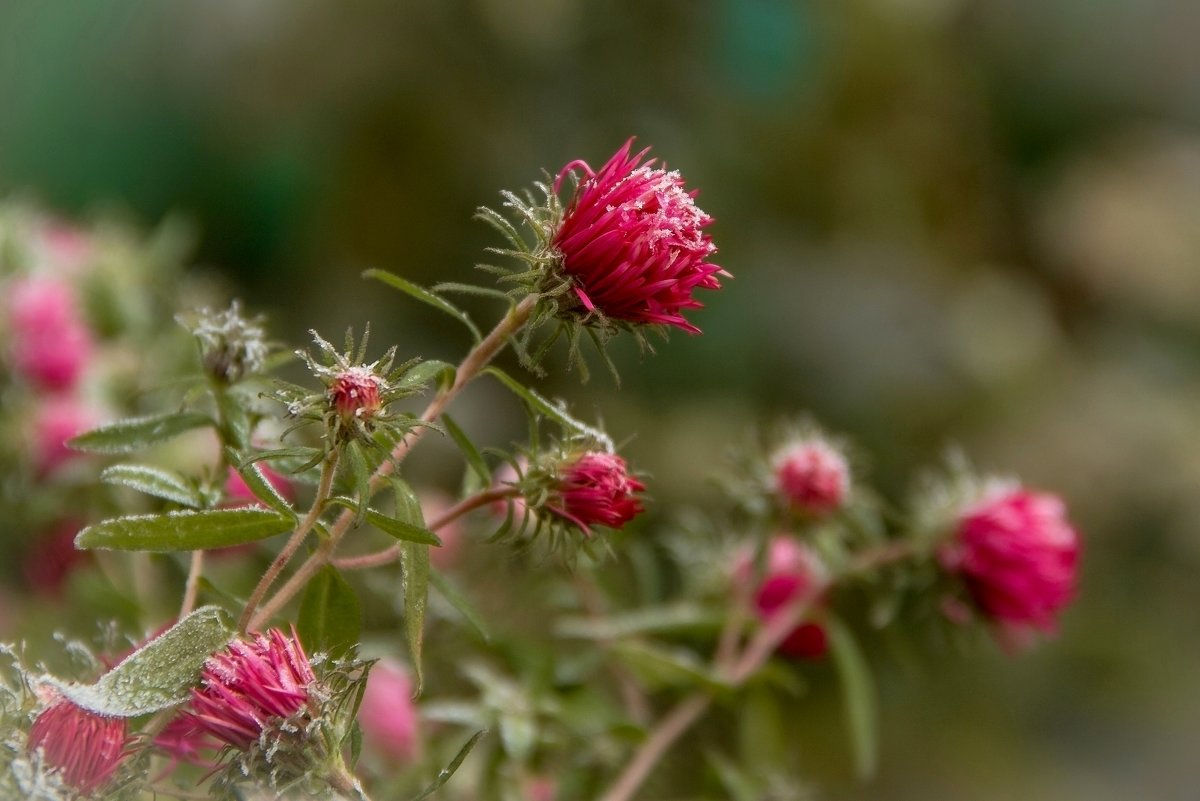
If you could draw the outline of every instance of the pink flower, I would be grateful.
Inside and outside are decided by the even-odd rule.
[[[231,746],[244,750],[256,741],[271,722],[293,716],[309,703],[308,687],[316,679],[307,657],[294,632],[290,638],[276,628],[265,633],[231,642],[226,649],[208,658],[201,675],[202,687],[193,690],[190,709],[187,713],[197,729]]]
[[[11,354],[14,370],[39,387],[50,390],[67,390],[76,384],[91,356],[92,338],[78,311],[72,288],[64,282],[47,278],[28,278],[14,283],[9,292],[7,307],[11,332]]]
[[[415,761],[419,756],[420,749],[418,713],[412,699],[413,688],[408,673],[402,665],[386,659],[375,663],[370,670],[358,717],[366,744],[384,758],[406,763]]]
[[[436,533],[442,542],[441,547],[429,548],[430,563],[437,569],[443,571],[451,569],[461,558],[465,543],[465,529],[461,518],[456,518],[438,529]],[[452,508],[453,500],[442,492],[430,491],[422,494],[423,513],[427,523],[431,523]]]
[[[777,452],[772,461],[776,491],[792,510],[816,516],[825,515],[841,507],[849,491],[850,473],[845,457],[829,443],[819,439],[796,441]]]
[[[259,506],[263,505],[247,484],[239,472],[233,468],[229,468],[225,485],[226,506],[230,508],[239,508],[249,506]],[[284,477],[267,466],[260,464],[259,469],[269,484],[282,496],[286,499],[291,500],[293,493],[291,483]]]
[[[174,760],[207,767],[212,765],[212,759],[204,757],[203,752],[215,750],[213,742],[207,732],[198,726],[192,715],[186,711],[175,716],[153,740],[155,746],[169,754]]]
[[[68,448],[65,441],[96,426],[101,422],[99,414],[82,402],[70,396],[45,398],[38,408],[34,422],[34,461],[39,472],[46,473],[73,459],[78,458],[81,454]]]
[[[799,597],[817,599],[825,584],[825,571],[816,556],[807,548],[785,534],[773,537],[768,547],[767,562],[762,579],[754,594],[754,607],[761,620],[769,621]],[[778,651],[786,656],[799,659],[819,659],[828,652],[828,637],[823,627],[813,622],[803,622],[797,626],[779,646]],[[743,584],[753,579],[753,554],[746,550],[735,559],[734,579]]]
[[[554,186],[557,193],[567,174],[580,168],[586,176],[566,210],[560,226],[553,239],[553,245],[562,255],[562,271],[573,279],[573,291],[585,309],[611,319],[633,323],[670,325],[696,334],[700,330],[683,318],[681,311],[703,306],[691,296],[694,289],[720,289],[718,275],[728,275],[718,266],[705,261],[717,250],[704,230],[713,220],[693,203],[695,192],[686,192],[680,174],[653,167],[654,159],[638,166],[648,149],[631,156],[632,138],[596,173],[584,161],[572,161],[561,170]]]
[[[586,534],[591,535],[590,525],[600,524],[615,529],[621,528],[644,509],[635,495],[646,488],[642,483],[629,474],[626,462],[619,456],[606,452],[586,452],[560,468],[558,485],[555,489],[555,497],[546,505],[546,509],[576,525]]]
[[[980,502],[962,514],[952,537],[938,551],[939,560],[945,569],[962,577],[973,602],[984,614],[1010,633],[1021,636],[1033,629],[1049,632],[1055,631],[1057,616],[1074,597],[1080,548],[1078,534],[1065,517],[1065,506],[1057,496],[1016,487],[993,490]]]
[[[113,775],[125,754],[128,739],[125,719],[102,716],[84,709],[67,700],[58,700],[39,715],[31,727],[28,742],[29,751],[41,750],[46,764],[60,773],[64,782],[85,796],[105,785]]]
[[[338,374],[328,390],[328,397],[332,405],[343,418],[347,420],[368,417],[379,411],[382,405],[380,392],[382,379],[367,367],[353,367]]]
[[[22,562],[23,572],[28,583],[35,591],[50,596],[58,596],[71,573],[89,558],[89,553],[75,548],[75,536],[83,526],[79,522],[68,520],[59,523],[33,541]]]

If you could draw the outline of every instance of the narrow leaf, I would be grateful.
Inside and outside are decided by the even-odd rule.
[[[423,682],[423,669],[422,662],[424,623],[427,602],[430,567],[428,545],[411,542],[403,542],[400,547],[402,579],[405,605],[404,619],[406,639],[409,650],[409,654],[416,676],[417,691],[419,692]]]
[[[494,366],[491,366],[482,371],[495,377],[525,402],[532,411],[551,419],[568,430],[588,437],[611,448],[612,443],[607,434],[572,417],[566,411]]]
[[[368,510],[366,516],[367,521],[385,533],[399,540],[419,544],[423,546],[441,546],[442,542],[438,536],[422,526],[418,526],[399,519],[387,516],[375,510]]]
[[[214,606],[207,606],[196,610],[167,631],[148,642],[91,685],[83,685],[55,682],[58,689],[71,701],[84,708],[100,714],[116,717],[134,717],[160,711],[188,700],[190,689],[199,682],[199,675],[206,658],[227,644],[233,636],[232,622],[224,611]]]
[[[475,733],[454,758],[435,778],[433,782],[418,795],[410,801],[422,801],[432,795],[448,781],[478,742],[488,731],[482,730]]]
[[[307,584],[300,603],[297,627],[302,643],[312,652],[323,652],[335,657],[341,656],[358,643],[362,624],[362,607],[357,595],[351,586],[332,565],[327,565]]]
[[[245,401],[232,389],[216,390],[215,395],[221,422],[220,433],[225,444],[239,450],[248,447],[252,425]]]
[[[652,607],[622,614],[616,614],[598,618],[586,617],[566,617],[556,622],[554,632],[560,636],[585,639],[612,640],[648,634],[699,632],[719,630],[723,616],[695,604],[683,603],[669,606]]]
[[[109,454],[130,453],[169,439],[192,429],[212,425],[213,421],[207,415],[191,412],[178,412],[144,417],[123,419],[100,427],[73,437],[66,442],[67,446],[76,450],[94,453]]]
[[[256,498],[269,508],[296,520],[296,514],[290,503],[266,477],[258,463],[243,463],[236,468],[243,480]],[[239,460],[233,451],[227,449],[227,458],[230,464],[238,465]]]
[[[491,473],[479,451],[455,421],[447,414],[443,414],[440,419],[453,440],[462,452],[468,464],[480,479],[483,486],[489,486],[492,482]]]
[[[220,548],[252,542],[292,530],[293,519],[273,511],[262,509],[233,509],[171,512],[159,515],[142,515],[113,518],[84,529],[76,536],[75,543],[79,549],[93,549],[165,552]]]
[[[451,604],[476,631],[485,642],[490,642],[490,636],[486,629],[481,616],[478,611],[457,586],[441,573],[431,570],[429,579],[434,588]]]
[[[203,505],[203,501],[198,490],[184,477],[171,471],[145,464],[122,464],[108,467],[100,475],[101,480],[107,483],[127,486],[146,494],[188,507],[197,508]]]
[[[422,386],[435,379],[442,385],[448,386],[453,383],[456,371],[455,367],[446,362],[437,360],[427,360],[421,362],[405,373],[398,383],[401,387],[406,388]]]
[[[392,476],[391,482],[395,497],[396,517],[410,524],[425,528],[425,525],[421,503],[415,492],[407,482],[396,476]]]
[[[659,686],[693,687],[698,684],[713,689],[719,689],[723,686],[711,676],[705,663],[693,652],[687,649],[633,640],[626,640],[613,645],[614,653],[647,683]]]
[[[869,666],[850,630],[839,620],[830,616],[826,624],[829,635],[832,656],[841,681],[846,719],[857,773],[861,781],[870,778],[876,772],[878,757],[877,702]]]
[[[379,269],[368,269],[362,273],[364,278],[378,280],[411,296],[453,317],[463,323],[471,332],[476,343],[482,339],[482,335],[467,314],[440,296],[428,290],[387,271]]]
[[[370,482],[371,470],[359,444],[356,440],[352,440],[345,449],[350,469],[350,479],[354,497],[356,502],[354,526],[360,525],[367,512],[371,494],[370,489]]]

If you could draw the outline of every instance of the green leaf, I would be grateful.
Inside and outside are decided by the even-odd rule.
[[[442,414],[440,420],[464,456],[468,464],[480,479],[483,486],[489,486],[492,482],[491,473],[480,452],[454,420],[447,414]]]
[[[378,280],[411,296],[455,318],[465,325],[471,332],[475,342],[479,342],[482,338],[481,333],[471,320],[467,314],[440,296],[428,290],[387,271],[378,269],[368,269],[362,273],[364,278]]]
[[[280,461],[279,470],[290,473],[300,473],[318,464],[325,457],[325,452],[321,448],[300,446],[283,448],[264,451],[250,455],[243,459],[242,466],[264,461]]]
[[[482,730],[475,733],[462,748],[446,768],[440,771],[434,781],[418,795],[410,801],[422,801],[432,795],[438,790],[449,780],[481,738],[486,734],[488,730]]]
[[[108,467],[100,475],[100,479],[107,483],[127,486],[146,494],[188,507],[197,508],[203,506],[203,499],[196,487],[184,477],[174,472],[145,464],[122,464]]]
[[[842,687],[845,715],[858,777],[862,780],[870,778],[876,771],[878,758],[877,701],[869,666],[850,630],[837,618],[830,616],[826,623],[833,660],[838,671]]]
[[[217,389],[215,393],[221,424],[220,433],[225,444],[239,450],[248,448],[252,425],[245,401],[232,389]]]
[[[54,682],[57,688],[71,701],[84,708],[102,715],[129,718],[156,712],[182,703],[188,699],[190,689],[199,682],[199,675],[205,661],[210,655],[224,647],[233,637],[232,622],[226,613],[218,607],[206,606],[195,611],[168,630],[144,645],[91,685]]]
[[[404,617],[405,631],[410,657],[416,677],[418,693],[423,683],[423,671],[422,662],[424,623],[427,602],[430,567],[428,545],[411,542],[402,542],[400,547],[401,569],[405,606]]]
[[[350,470],[350,477],[353,494],[356,501],[354,526],[360,525],[367,512],[371,494],[370,489],[371,470],[359,444],[356,440],[351,440],[345,449]]]
[[[485,642],[490,642],[490,637],[478,611],[465,596],[447,577],[436,571],[430,571],[430,582],[434,587],[463,617],[476,631]]]
[[[395,509],[396,517],[406,522],[424,529],[425,523],[421,503],[415,492],[407,482],[397,476],[392,476],[391,482],[395,498]]]
[[[455,378],[456,368],[447,362],[436,360],[424,360],[406,372],[398,383],[402,388],[406,388],[423,386],[435,378],[442,387],[452,385]]]
[[[76,536],[75,543],[79,549],[93,549],[165,552],[220,548],[252,542],[289,531],[294,525],[292,518],[264,509],[243,508],[197,511],[182,511],[156,515],[142,515],[114,518],[85,528]]]
[[[76,450],[94,453],[109,454],[130,453],[172,438],[189,430],[212,425],[213,421],[207,415],[191,412],[179,412],[136,418],[128,418],[111,423],[73,437],[66,442],[67,446]]]
[[[311,652],[323,652],[335,657],[341,656],[358,643],[362,624],[362,607],[357,595],[351,586],[332,565],[326,565],[306,586],[300,604],[297,627],[302,643]]]
[[[236,453],[227,448],[226,453],[227,460],[230,464],[237,465],[236,469],[254,496],[269,508],[295,520],[297,516],[289,501],[283,497],[273,484],[268,480],[257,463],[240,463]]]
[[[596,618],[588,617],[569,617],[558,620],[555,625],[555,632],[558,636],[600,640],[613,640],[648,634],[715,631],[719,630],[723,618],[720,614],[691,603],[682,603],[669,606],[652,607],[627,613]]]
[[[572,417],[565,410],[519,382],[497,367],[491,366],[484,369],[484,373],[492,375],[524,401],[531,410],[556,422],[568,431],[585,436],[599,443],[611,447],[612,443],[607,434]]]
[[[613,645],[614,653],[647,683],[656,686],[707,687],[711,689],[722,689],[723,685],[711,676],[705,663],[693,652],[687,649],[633,640],[626,640]]]
[[[422,526],[418,526],[399,519],[387,516],[375,510],[369,509],[366,515],[367,521],[385,533],[399,540],[419,544],[423,546],[441,546],[442,542],[438,536]]]

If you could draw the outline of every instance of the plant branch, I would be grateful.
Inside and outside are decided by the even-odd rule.
[[[520,491],[515,487],[502,487],[486,490],[464,499],[428,524],[427,529],[436,532],[468,512],[506,498],[518,496]],[[353,570],[369,568],[389,564],[399,558],[399,548],[394,545],[379,551],[359,556],[348,557],[333,560],[333,564],[340,570]]]
[[[420,417],[420,422],[429,423],[437,419],[468,383],[504,348],[508,341],[529,319],[540,296],[532,293],[510,310],[488,335],[471,350],[457,368],[453,384],[436,395]],[[249,628],[259,628],[276,613],[327,563],[349,529],[355,516],[351,510],[344,510],[330,527],[329,536],[297,571],[249,621]],[[421,425],[408,432],[394,447],[390,459],[385,460],[376,470],[369,483],[369,494],[373,495],[382,489],[408,453],[429,427]]]
[[[238,630],[243,633],[250,628],[255,610],[278,576],[300,547],[319,519],[324,506],[330,495],[338,461],[338,451],[335,449],[330,451],[324,460],[316,496],[308,512],[298,525],[295,531],[263,575],[251,594],[238,624]]]
[[[178,618],[180,621],[194,610],[198,596],[199,584],[203,572],[205,550],[196,550],[191,553],[190,564],[185,586],[185,590]]]
[[[648,738],[644,741],[617,780],[602,797],[600,801],[629,801],[665,753],[706,711],[712,700],[708,694],[698,692],[684,698],[660,721]]]

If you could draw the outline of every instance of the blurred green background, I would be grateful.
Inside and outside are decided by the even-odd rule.
[[[648,472],[659,512],[708,491],[703,481],[753,420],[807,410],[868,452],[870,480],[902,499],[912,474],[957,442],[981,465],[1064,493],[1086,540],[1081,600],[1065,617],[1061,638],[1017,659],[998,652],[886,658],[879,675],[885,716],[881,776],[867,787],[854,785],[836,708],[818,700],[796,757],[829,799],[1194,799],[1200,782],[1200,698],[1195,682],[1200,646],[1200,212],[1200,6],[1192,0],[425,0],[324,3],[302,0],[109,0],[78,4],[7,0],[0,3],[0,193],[29,195],[66,216],[84,218],[115,210],[147,225],[180,211],[198,226],[198,263],[228,272],[251,306],[271,313],[273,334],[299,345],[311,326],[331,334],[372,321],[375,343],[400,342],[402,354],[453,359],[467,343],[435,315],[357,278],[365,266],[385,267],[421,282],[483,280],[470,269],[494,238],[470,213],[577,157],[599,164],[631,134],[683,172],[717,222],[711,230],[732,280],[694,317],[704,336],[676,336],[644,359],[626,342],[614,348],[625,380],[619,389],[600,369],[586,387],[562,371],[539,387],[606,422],[633,462]],[[478,390],[459,416],[498,443],[519,436],[522,414],[493,388]]]

